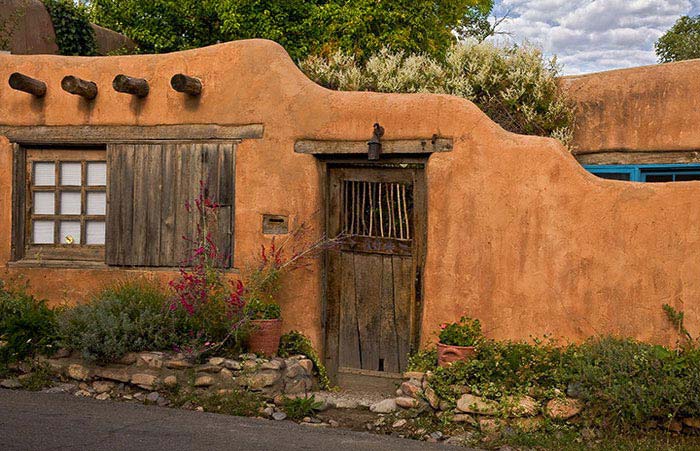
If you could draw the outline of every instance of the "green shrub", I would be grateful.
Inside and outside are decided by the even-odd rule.
[[[312,416],[321,409],[323,403],[316,401],[314,394],[309,397],[284,398],[283,404],[283,408],[288,417],[295,420],[303,419],[305,417]]]
[[[88,12],[85,7],[70,0],[43,0],[44,5],[49,13],[55,33],[57,46],[61,55],[92,56],[97,54],[97,45],[94,31],[90,23]]]
[[[326,368],[321,361],[310,340],[307,336],[298,331],[291,331],[281,336],[278,353],[280,357],[286,357],[294,355],[304,355],[312,361],[318,376],[320,388],[324,390],[330,389],[330,381],[328,377]]]
[[[178,337],[176,326],[176,315],[167,308],[167,293],[159,286],[146,280],[139,279],[119,283],[106,288],[94,297],[89,303],[77,306],[65,312],[60,319],[61,338],[64,346],[72,350],[80,351],[85,358],[103,363],[116,361],[128,352],[169,349],[180,342],[183,337]]]
[[[483,337],[479,320],[465,317],[461,317],[458,322],[442,325],[439,335],[439,340],[441,344],[466,347],[467,346],[476,346],[482,341]]]
[[[573,131],[574,107],[557,84],[559,69],[555,59],[545,60],[540,50],[530,46],[501,47],[487,42],[468,42],[451,46],[443,60],[420,54],[408,54],[401,51],[382,50],[362,63],[350,54],[336,53],[328,57],[311,56],[299,64],[309,78],[327,88],[345,91],[365,91],[405,93],[423,92],[428,93],[449,94],[465,98],[473,102],[493,120],[507,130],[515,133],[548,136],[559,139],[565,146],[570,144]]]
[[[421,372],[432,371],[437,367],[438,361],[438,355],[435,346],[427,349],[422,349],[409,356],[407,368],[408,371],[416,371]]]
[[[45,353],[53,350],[57,337],[57,324],[55,312],[49,308],[43,300],[38,300],[21,289],[11,289],[6,287],[4,283],[0,280],[0,362],[7,363],[19,361],[39,353]]]

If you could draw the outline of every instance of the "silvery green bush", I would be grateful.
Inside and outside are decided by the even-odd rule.
[[[385,48],[362,63],[350,55],[337,52],[328,57],[312,56],[302,61],[299,66],[312,80],[327,88],[345,91],[365,91],[407,93],[435,93],[450,94],[468,99],[473,102],[493,120],[507,130],[517,133],[554,137],[568,146],[572,138],[573,106],[556,84],[559,70],[555,57],[549,60],[544,58],[540,50],[531,46],[500,46],[490,43],[467,42],[454,45],[447,51],[444,61],[420,54],[410,54]]]

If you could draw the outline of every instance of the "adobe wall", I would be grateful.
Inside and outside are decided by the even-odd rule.
[[[573,142],[574,154],[613,151],[655,151],[664,152],[700,150],[700,98],[697,94],[700,90],[700,59],[665,64],[616,70],[577,76],[562,77],[559,83],[577,105],[576,124]]]
[[[16,70],[48,82],[49,90],[44,100],[34,100],[0,82],[0,125],[158,124],[211,123],[234,125],[264,123],[264,138],[244,141],[238,148],[236,165],[235,264],[240,267],[264,241],[260,226],[262,213],[290,214],[293,222],[308,218],[321,231],[320,217],[316,212],[322,205],[320,165],[313,156],[293,153],[297,139],[366,140],[375,121],[386,127],[385,140],[423,138],[436,134],[454,139],[454,151],[431,155],[427,167],[428,197],[428,250],[425,271],[423,342],[432,341],[439,324],[465,314],[481,319],[488,335],[498,338],[526,338],[548,334],[578,341],[592,334],[613,333],[668,343],[676,340],[660,309],[667,302],[686,312],[688,328],[696,334],[700,329],[700,279],[697,275],[700,262],[700,183],[638,184],[601,180],[587,173],[556,140],[507,134],[467,100],[449,96],[421,94],[405,95],[330,91],[314,84],[299,71],[282,48],[271,41],[249,40],[172,54],[97,58],[0,56],[0,81]],[[102,283],[123,276],[124,270],[5,269],[5,276],[28,277],[33,291],[56,302],[81,300]],[[322,289],[320,265],[293,274],[282,302],[285,329],[302,329],[321,345]],[[0,137],[0,237],[0,265],[10,256],[11,145]],[[151,94],[142,102],[111,90],[112,79],[117,72],[143,77],[151,82]],[[101,92],[91,106],[59,89],[60,79],[68,73],[97,82]],[[169,87],[169,78],[179,71],[202,78],[206,89],[195,105]],[[158,277],[169,278],[170,271],[153,271]]]

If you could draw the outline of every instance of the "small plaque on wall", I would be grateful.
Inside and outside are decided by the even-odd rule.
[[[288,216],[278,215],[265,214],[263,217],[262,224],[263,234],[270,234],[274,235],[287,234],[288,232]]]

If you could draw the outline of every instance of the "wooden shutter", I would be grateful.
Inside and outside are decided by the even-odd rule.
[[[227,257],[223,265],[230,268],[233,249],[234,156],[235,144],[189,144],[120,144],[108,146],[107,152],[109,176],[106,245],[106,261],[108,265],[127,266],[177,266],[190,254],[191,246],[183,237],[193,237],[196,231],[197,217],[194,201],[200,193],[200,182],[206,183],[209,197],[221,205],[212,235],[215,243]],[[190,202],[194,211],[188,212],[185,203]]]

